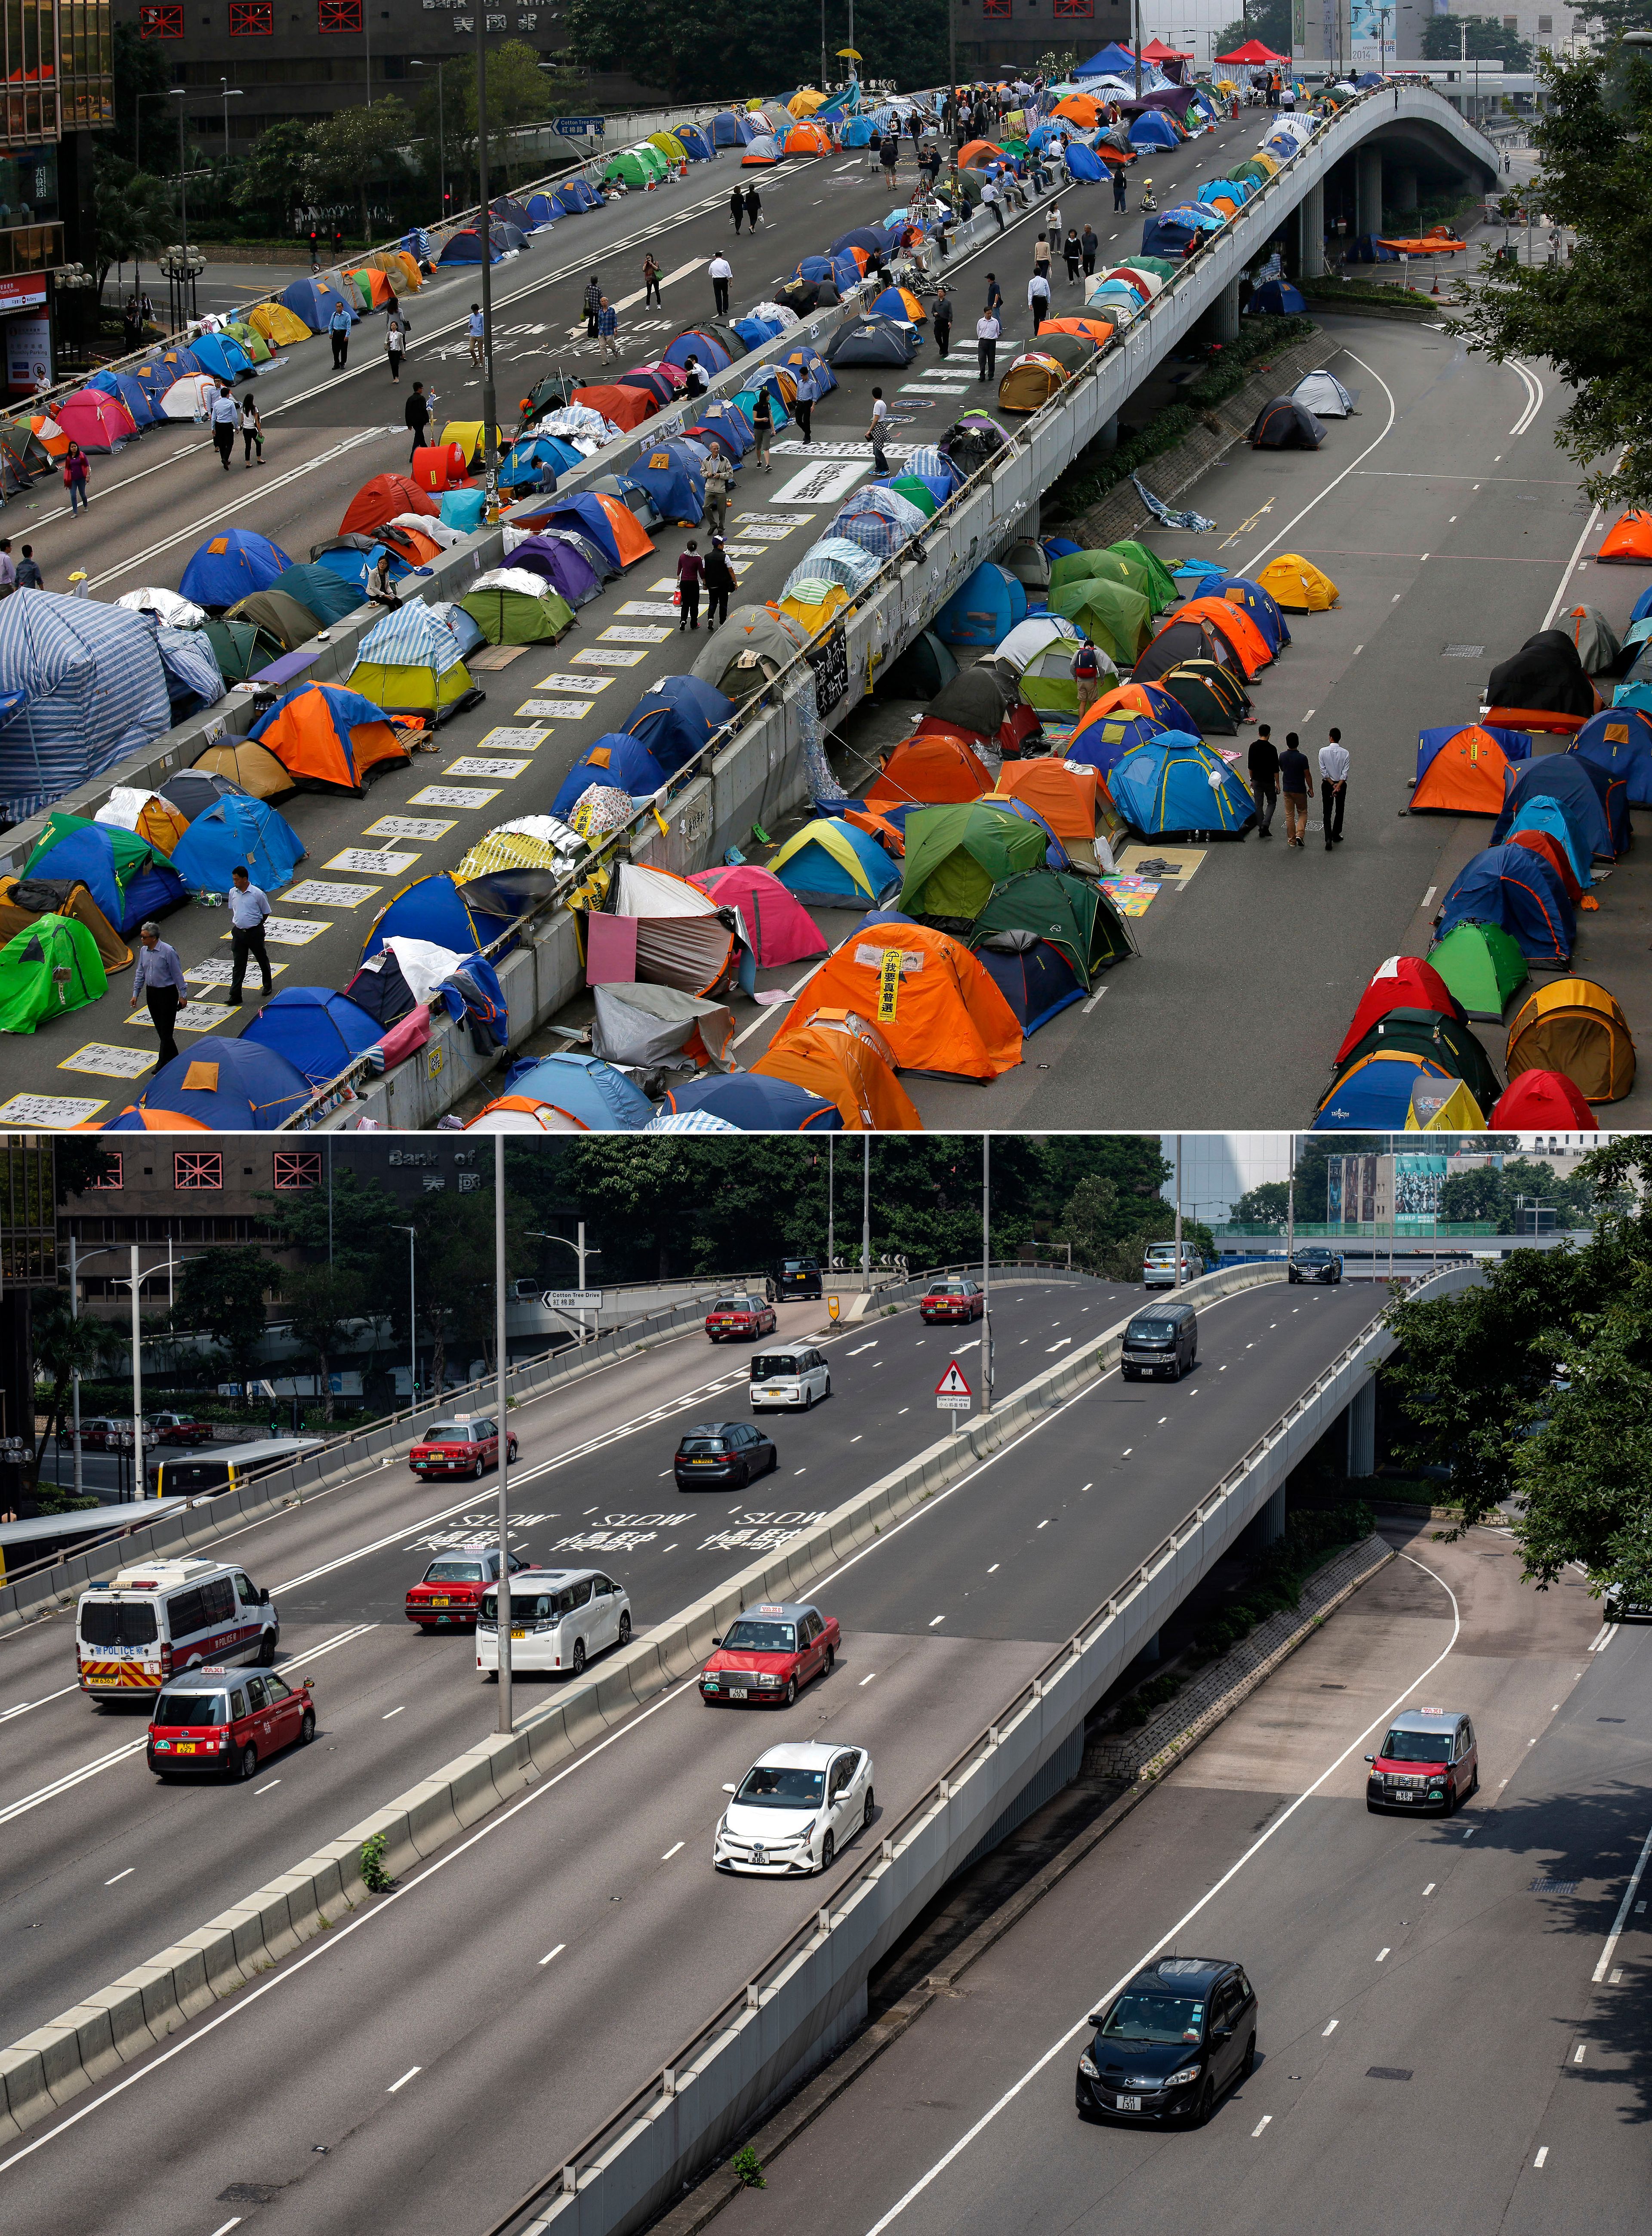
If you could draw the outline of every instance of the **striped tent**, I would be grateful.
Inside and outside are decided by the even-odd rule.
[[[21,700],[0,723],[0,813],[13,823],[31,815],[150,743],[171,725],[168,692],[154,622],[145,615],[89,600],[22,589],[0,603],[0,694],[22,694]]]
[[[891,489],[872,485],[859,490],[846,502],[831,525],[830,538],[845,540],[879,560],[888,560],[906,541],[921,531],[927,516],[912,502]]]
[[[351,687],[387,710],[443,714],[469,699],[474,688],[452,628],[425,605],[410,603],[387,612],[362,641],[359,656],[346,680]]]

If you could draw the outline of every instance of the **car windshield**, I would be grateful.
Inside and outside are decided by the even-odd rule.
[[[1169,1340],[1175,1332],[1174,1323],[1166,1319],[1139,1318],[1129,1322],[1125,1340],[1155,1342]]]
[[[795,1273],[815,1270],[813,1261],[806,1261],[796,1259],[783,1260],[783,1271],[787,1273]]]
[[[468,1443],[471,1438],[471,1430],[468,1424],[451,1423],[435,1424],[427,1433],[425,1441],[434,1444],[439,1443],[459,1444]]]
[[[1388,1733],[1381,1751],[1385,1759],[1416,1763],[1445,1763],[1450,1761],[1451,1741],[1449,1734],[1395,1729]]]
[[[153,1723],[163,1726],[222,1726],[227,1720],[226,1694],[220,1693],[168,1692],[162,1693],[154,1712]]]
[[[754,1381],[795,1376],[800,1371],[796,1358],[792,1354],[778,1353],[774,1354],[758,1354],[751,1361],[750,1376]]]
[[[725,1648],[787,1654],[794,1650],[794,1627],[787,1623],[742,1620],[735,1624],[722,1641]]]
[[[156,1610],[154,1601],[88,1601],[82,1603],[80,1612],[80,1637],[85,1645],[102,1647],[141,1646],[154,1642],[157,1636]]]
[[[1104,2039],[1164,2045],[1197,2042],[1201,2041],[1205,2002],[1155,1992],[1129,1991],[1121,1996],[1107,2015],[1100,2033]]]
[[[1299,1249],[1295,1253],[1298,1263],[1325,1263],[1329,1261],[1331,1254],[1327,1250],[1320,1248]]]
[[[939,1280],[932,1285],[930,1292],[931,1295],[950,1296],[963,1296],[965,1292],[964,1283],[957,1280]]]
[[[465,1559],[441,1559],[431,1563],[424,1580],[428,1582],[472,1582],[484,1581],[484,1568],[480,1561]]]
[[[759,1766],[751,1770],[735,1798],[740,1805],[794,1810],[813,1810],[819,1807],[824,1788],[824,1772],[795,1767]]]
[[[721,1455],[728,1450],[727,1438],[710,1437],[686,1437],[680,1446],[681,1452],[686,1457]]]

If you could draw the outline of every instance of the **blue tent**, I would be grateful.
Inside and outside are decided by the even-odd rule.
[[[499,485],[514,492],[553,488],[558,474],[583,461],[581,455],[573,446],[551,435],[530,433],[513,443],[499,465],[498,475]]]
[[[931,626],[944,644],[994,647],[1027,615],[1025,587],[1006,569],[987,561],[977,568],[949,600]]]
[[[470,488],[447,490],[441,495],[439,517],[442,524],[464,531],[473,530],[481,524],[486,503],[485,493],[482,489]]]
[[[1239,607],[1253,621],[1275,658],[1291,641],[1291,633],[1283,611],[1270,593],[1252,579],[1232,574],[1223,575],[1214,589],[1195,590],[1192,596],[1215,595]]]
[[[295,281],[281,293],[280,302],[317,333],[326,328],[336,310],[342,307],[355,323],[360,316],[355,306],[320,279],[311,276]]]
[[[1122,708],[1109,711],[1102,719],[1087,720],[1069,740],[1063,753],[1068,761],[1095,767],[1104,778],[1122,760],[1140,748],[1152,744],[1169,742],[1178,746],[1199,744],[1195,733],[1168,728],[1163,721],[1150,714],[1128,712]]]
[[[902,881],[901,869],[872,835],[839,818],[832,817],[806,829],[833,833],[831,848],[818,837],[798,834],[804,841],[783,858],[777,855],[767,865],[800,903],[835,908],[852,906],[870,901],[875,907],[898,891]],[[843,858],[846,851],[854,860]]]
[[[1143,223],[1142,254],[1176,261],[1184,256],[1189,245],[1200,233],[1201,228],[1184,217],[1167,213],[1150,216]]]
[[[277,578],[273,587],[288,595],[315,616],[319,627],[330,628],[363,603],[359,588],[359,572],[347,580],[340,571],[313,562],[294,565]]]
[[[1510,838],[1522,831],[1545,834],[1557,842],[1580,887],[1587,891],[1592,884],[1589,851],[1578,839],[1576,829],[1559,802],[1547,796],[1530,799],[1517,812],[1506,836]]]
[[[1255,190],[1250,183],[1227,179],[1220,179],[1200,185],[1196,192],[1195,200],[1201,202],[1212,202],[1219,197],[1232,201],[1241,207]]]
[[[566,823],[582,792],[593,785],[611,786],[635,798],[650,797],[661,789],[668,780],[667,772],[641,740],[622,733],[608,733],[596,739],[569,773],[551,803],[550,812]]]
[[[742,1130],[759,1132],[825,1132],[842,1130],[843,1120],[838,1106],[789,1082],[749,1072],[727,1075],[712,1075],[668,1091],[661,1108],[663,1113],[708,1112]]]
[[[116,872],[113,830],[94,823],[74,832],[29,860],[26,877],[54,881],[82,880],[109,923],[124,936],[129,936],[146,917],[162,914],[183,904],[188,896],[183,879],[161,858],[151,852],[149,860],[129,873],[123,886]]]
[[[1306,311],[1306,303],[1299,290],[1287,280],[1274,279],[1264,282],[1250,297],[1248,307],[1251,312],[1287,315],[1301,314]]]
[[[1132,147],[1137,149],[1172,149],[1180,145],[1183,136],[1168,116],[1159,110],[1145,110],[1130,120],[1129,135]]]
[[[494,916],[469,902],[451,873],[440,872],[421,878],[402,889],[375,919],[362,949],[363,962],[378,952],[390,937],[405,937],[429,942],[462,956],[471,956],[509,928],[512,917]]]
[[[379,1022],[343,993],[320,987],[291,986],[278,990],[241,1033],[240,1045],[253,1044],[279,1054],[315,1088],[339,1076],[354,1057],[379,1041],[384,1029]]]
[[[842,129],[841,144],[846,149],[857,149],[869,146],[876,135],[872,121],[864,115],[850,118]]]
[[[664,677],[637,702],[626,726],[628,734],[642,741],[668,775],[674,774],[734,714],[734,703],[710,683],[690,673]]]
[[[1135,68],[1135,57],[1133,52],[1115,42],[1074,67],[1072,76],[1075,79],[1102,76],[1133,78]]]
[[[1513,773],[1507,786],[1504,811],[1492,828],[1491,845],[1497,845],[1511,825],[1514,814],[1530,799],[1546,796],[1559,800],[1577,835],[1581,847],[1600,858],[1612,860],[1616,856],[1609,821],[1586,764],[1570,753],[1549,753],[1530,760]]]
[[[212,644],[203,632],[158,628],[157,641],[166,676],[170,709],[174,724],[219,702],[225,695],[225,685]]]
[[[117,398],[126,407],[139,429],[165,422],[165,416],[158,410],[158,402],[144,382],[129,372],[102,369],[89,377],[84,385],[99,389]]]
[[[232,382],[254,372],[253,360],[233,336],[221,333],[204,333],[196,337],[191,346],[194,354],[205,371],[225,381]]]
[[[1649,586],[1637,598],[1629,618],[1631,623],[1652,616],[1652,584]]]
[[[294,562],[269,539],[252,530],[228,527],[198,548],[188,563],[179,584],[179,595],[207,609],[225,609],[252,592],[272,589]]]
[[[528,197],[526,207],[530,216],[536,227],[551,226],[563,213],[557,210],[551,198],[542,193],[534,193]]]
[[[288,883],[297,865],[305,858],[306,848],[283,815],[262,800],[238,792],[220,798],[214,806],[194,819],[173,850],[172,866],[192,891],[227,895],[231,889],[231,872],[237,865],[247,868],[252,884],[273,893]]]
[[[682,123],[671,128],[674,134],[684,148],[691,161],[710,160],[714,152],[713,148],[701,128],[689,123]]]
[[[352,601],[346,611],[353,611],[365,601],[365,578],[373,562],[373,549],[364,551],[342,543],[323,551],[313,563],[317,574],[329,574],[346,589]],[[413,571],[410,564],[393,550],[390,550],[390,579],[393,582]]]
[[[1183,733],[1170,733],[1154,740],[1116,765],[1108,777],[1109,788],[1116,808],[1134,832],[1143,838],[1240,837],[1256,821],[1252,795],[1239,776],[1213,751]]]
[[[733,360],[731,353],[720,341],[698,330],[691,329],[681,332],[662,353],[661,361],[685,368],[690,357],[696,358],[702,372],[708,375],[726,369]]]
[[[709,437],[727,451],[733,464],[738,465],[754,444],[754,437],[749,421],[729,404],[722,400],[706,405],[694,425],[704,432],[696,438]]]
[[[1497,925],[1510,932],[1529,962],[1559,969],[1568,965],[1575,939],[1575,916],[1570,900],[1553,866],[1533,850],[1495,845],[1469,860],[1445,897],[1437,936],[1441,940],[1461,922]]]
[[[443,247],[438,262],[441,266],[480,265],[484,260],[482,235],[476,227],[467,227],[451,235]],[[498,261],[508,245],[505,228],[496,224],[489,227],[488,262]]]
[[[1358,1060],[1327,1094],[1313,1123],[1313,1131],[1405,1131],[1410,1115],[1413,1091],[1418,1084],[1454,1082],[1455,1075],[1434,1060],[1395,1049],[1378,1049]]]
[[[1397,263],[1399,260],[1399,252],[1387,247],[1373,233],[1355,238],[1346,254],[1345,261],[1366,263]]]
[[[563,214],[573,214],[603,207],[602,198],[582,176],[575,176],[563,183],[554,193],[551,198],[554,206]]]
[[[1611,707],[1592,718],[1570,741],[1568,752],[1626,786],[1629,806],[1652,807],[1652,721],[1633,707]]]
[[[750,349],[758,349],[784,330],[779,323],[748,314],[733,321],[733,331],[737,333]]]
[[[220,1133],[276,1130],[311,1099],[310,1083],[285,1056],[247,1037],[227,1038],[205,1036],[153,1075],[133,1107],[139,1111],[165,1111],[190,1117]]]
[[[898,289],[892,286],[877,297],[870,307],[874,314],[889,318],[899,322],[912,323],[911,315],[903,295]]]
[[[806,368],[814,376],[818,389],[817,403],[839,385],[835,376],[825,358],[806,341],[798,340],[787,352],[782,363],[795,375]]]
[[[0,603],[0,811],[8,821],[20,821],[109,769],[126,755],[146,748],[172,725],[166,675],[151,618],[119,607],[30,589],[19,589]]]
[[[716,113],[711,120],[710,131],[715,148],[733,148],[741,145],[746,136],[740,128],[745,120],[732,111],[726,109]]]
[[[1031,949],[1004,954],[985,946],[977,949],[977,957],[1010,1003],[1025,1035],[1030,1035],[1067,1007],[1083,999],[1087,990],[1064,955],[1047,941],[1039,940]]]
[[[602,1059],[573,1051],[557,1052],[544,1057],[523,1059],[507,1073],[502,1092],[551,1103],[594,1130],[638,1130],[655,1115],[654,1106],[625,1074]]]
[[[588,493],[578,493],[560,499],[542,515],[536,515],[536,525],[540,531],[558,527],[569,528],[596,546],[615,574],[622,571],[623,564],[613,526],[598,497]]]
[[[698,524],[704,513],[704,481],[697,460],[678,443],[667,440],[655,448],[640,452],[629,470],[629,481],[647,493],[661,521],[669,523]]]
[[[1069,141],[1064,163],[1070,174],[1076,181],[1092,182],[1101,181],[1107,174],[1108,167],[1082,141],[1073,140]]]

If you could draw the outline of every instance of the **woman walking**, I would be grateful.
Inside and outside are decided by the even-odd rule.
[[[71,440],[64,458],[63,478],[69,495],[71,517],[89,502],[87,489],[89,460],[78,444]]]
[[[772,471],[769,451],[773,432],[773,401],[771,392],[767,386],[759,390],[752,417],[752,423],[760,461],[766,473]]]
[[[661,294],[661,268],[650,251],[645,256],[642,271],[645,285],[645,307],[650,306],[662,307]]]
[[[1083,257],[1083,247],[1076,228],[1069,227],[1062,247],[1070,285],[1076,285],[1079,281]]]
[[[706,566],[699,556],[696,539],[690,539],[684,552],[681,554],[675,565],[681,608],[680,633],[690,629],[697,633],[699,629],[699,593]]]
[[[263,464],[264,436],[260,412],[253,396],[249,391],[242,398],[240,424],[244,444],[245,469],[252,470],[255,463],[260,468]]]
[[[392,310],[386,323],[385,350],[391,376],[393,384],[398,385],[400,370],[408,339],[408,331],[398,310]]]

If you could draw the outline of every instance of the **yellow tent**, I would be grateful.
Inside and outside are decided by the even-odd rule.
[[[285,346],[309,338],[313,329],[283,304],[272,302],[255,306],[247,314],[247,321],[274,347]]]
[[[789,113],[800,119],[811,117],[819,108],[824,105],[827,96],[811,89],[799,89],[787,104]]]
[[[1284,554],[1271,561],[1255,579],[1285,610],[1300,612],[1326,611],[1339,602],[1338,587],[1321,569],[1299,555]]]
[[[422,284],[422,277],[416,260],[407,252],[400,250],[375,251],[366,260],[368,266],[384,271],[397,296],[417,290]]]
[[[1280,161],[1264,148],[1255,151],[1247,161],[1263,167],[1270,178],[1278,173],[1280,168]]]
[[[96,822],[128,830],[147,841],[156,852],[168,858],[188,826],[188,818],[160,795],[137,788],[116,789],[94,818]]]
[[[1589,1103],[1603,1103],[1622,1099],[1633,1088],[1636,1075],[1636,1049],[1622,1009],[1607,990],[1582,977],[1567,977],[1543,984],[1522,1007],[1510,1027],[1507,1047],[1507,1072],[1510,1082],[1528,1069],[1559,1072],[1568,1078]]]
[[[473,422],[448,422],[442,430],[438,440],[438,446],[444,448],[454,442],[463,449],[468,468],[481,464],[484,445],[484,422],[479,420]],[[505,444],[502,431],[495,427],[496,450],[503,452]]]
[[[687,163],[688,153],[681,141],[669,130],[662,130],[648,135],[647,143],[660,150],[672,163]]]
[[[780,600],[780,610],[797,621],[812,636],[826,627],[839,610],[848,602],[846,591],[839,583],[812,580],[800,583],[796,591]],[[810,594],[819,593],[818,598]]]
[[[566,865],[566,855],[559,857],[554,845],[531,831],[506,825],[489,832],[471,846],[454,872],[455,882],[461,884],[510,868],[531,867],[555,870]]]
[[[1486,1120],[1475,1097],[1464,1082],[1430,1078],[1418,1080],[1407,1113],[1405,1130],[1435,1130],[1451,1133],[1471,1133],[1483,1130]]]

